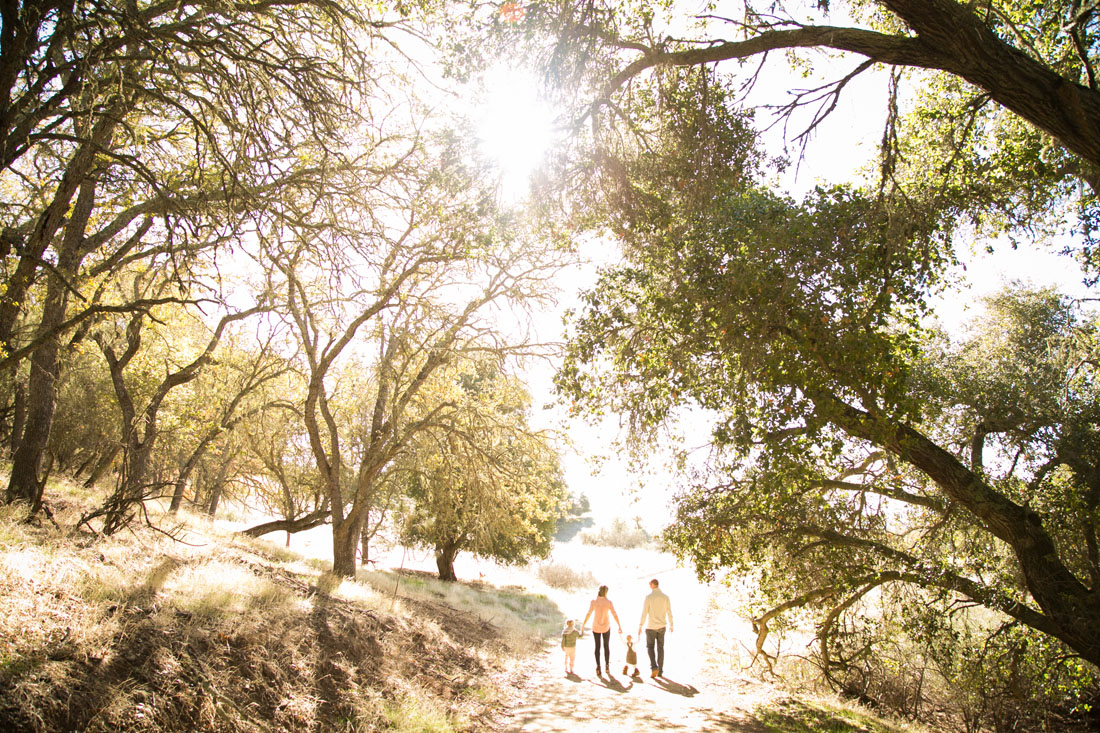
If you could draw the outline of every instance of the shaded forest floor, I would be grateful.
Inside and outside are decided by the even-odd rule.
[[[567,591],[543,583],[538,568],[504,568],[467,559],[459,575],[480,580],[443,585],[424,572],[425,557],[379,557],[380,570],[361,572],[358,582],[338,582],[324,572],[330,561],[288,552],[271,542],[248,541],[195,517],[158,521],[173,537],[143,526],[109,539],[71,530],[83,508],[78,494],[52,503],[55,519],[24,523],[16,510],[0,506],[0,730],[23,731],[453,731],[680,730],[890,732],[914,730],[881,721],[863,711],[787,692],[741,674],[743,645],[720,590],[704,586],[660,552],[559,545],[553,562],[582,570],[583,584]],[[582,619],[596,580],[609,583],[626,632],[634,634],[647,577],[660,576],[677,603],[677,630],[669,636],[666,680],[622,676],[622,639],[613,640],[613,675],[602,680],[594,675],[590,636],[581,642],[575,678],[565,678],[555,638],[566,616]],[[644,645],[638,644],[640,667],[646,672]]]

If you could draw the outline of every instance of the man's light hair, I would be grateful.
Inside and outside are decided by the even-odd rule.
[[[659,587],[659,583],[658,579],[655,578],[650,581],[650,585],[654,587]]]

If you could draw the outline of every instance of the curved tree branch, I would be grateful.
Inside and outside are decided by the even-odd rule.
[[[766,30],[748,39],[677,50],[650,47],[604,84],[590,111],[607,103],[629,81],[650,69],[665,66],[693,66],[745,59],[779,49],[826,48],[862,55],[873,63],[940,70],[961,78],[987,92],[992,99],[1050,135],[1094,167],[1100,167],[1100,93],[1068,79],[998,37],[969,6],[950,0],[877,0],[905,22],[916,35],[892,35],[852,27],[802,26],[794,29]],[[1083,175],[1096,192],[1100,192],[1100,181],[1094,175]]]

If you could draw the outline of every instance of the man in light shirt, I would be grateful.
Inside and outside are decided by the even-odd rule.
[[[639,638],[644,625],[645,630],[647,651],[651,665],[651,678],[663,676],[664,650],[664,640],[666,629],[671,633],[673,629],[673,619],[670,598],[659,589],[659,582],[656,578],[649,582],[651,592],[645,600],[639,625]]]

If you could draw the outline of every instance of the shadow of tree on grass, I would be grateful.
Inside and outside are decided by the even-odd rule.
[[[314,637],[313,684],[315,696],[320,700],[319,719],[355,723],[358,712],[351,697],[343,693],[351,684],[362,684],[361,676],[367,678],[377,674],[382,654],[380,645],[375,638],[377,619],[370,613],[351,615],[334,613],[334,604],[326,583],[321,582],[313,598],[310,622]]]

